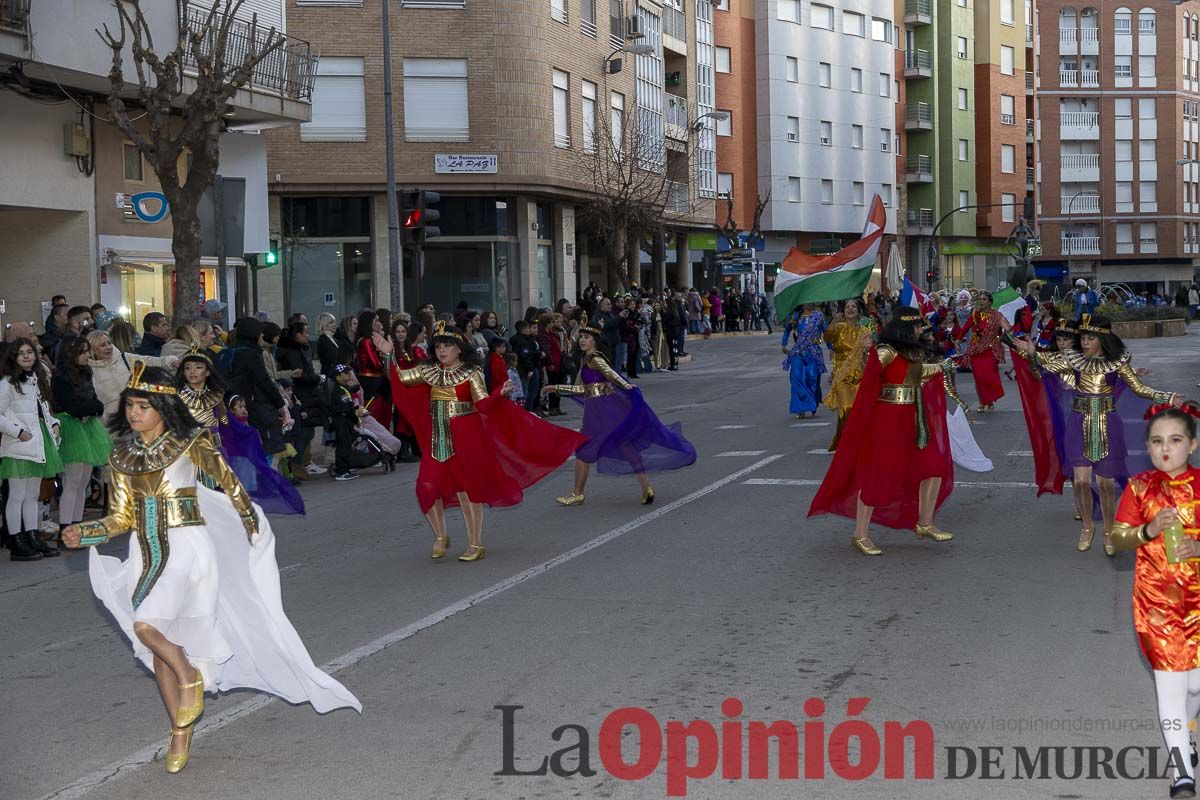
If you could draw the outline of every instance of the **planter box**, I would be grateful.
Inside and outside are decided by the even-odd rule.
[[[1186,334],[1187,321],[1181,318],[1177,319],[1137,321],[1120,321],[1112,323],[1113,332],[1123,339],[1151,338],[1169,336],[1182,336]]]

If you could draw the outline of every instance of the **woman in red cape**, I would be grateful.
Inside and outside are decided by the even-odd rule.
[[[965,337],[968,332],[975,332],[962,359],[962,365],[970,368],[974,377],[979,401],[978,411],[993,410],[994,403],[1005,395],[1000,375],[999,365],[1004,362],[1004,350],[1001,344],[1001,334],[1010,328],[1008,321],[992,307],[992,295],[988,292],[980,292],[977,305],[961,328],[960,336]]]
[[[829,469],[810,507],[809,517],[831,512],[857,521],[851,544],[864,555],[879,555],[883,552],[868,538],[871,521],[895,529],[913,529],[918,537],[940,542],[953,538],[952,534],[939,530],[933,523],[933,515],[953,489],[953,466],[945,424],[945,404],[927,403],[925,385],[935,378],[941,379],[928,388],[939,393],[946,391],[948,362],[923,364],[924,353],[918,343],[923,321],[917,309],[898,306],[880,338],[880,344],[869,352],[868,359],[854,404]]]
[[[450,543],[446,529],[445,508],[462,506],[469,544],[459,561],[481,560],[486,552],[482,545],[483,505],[502,507],[517,505],[523,498],[523,491],[564,463],[587,438],[575,432],[546,422],[514,405],[506,396],[513,390],[509,381],[488,395],[477,353],[455,329],[439,322],[432,338],[434,358],[402,371],[389,364],[388,375],[396,408],[412,426],[420,442],[422,453],[416,488],[417,499],[435,534],[432,558],[443,558]],[[379,334],[373,343],[385,356],[391,352],[393,344]]]

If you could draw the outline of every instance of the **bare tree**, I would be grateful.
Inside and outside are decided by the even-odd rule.
[[[201,235],[198,210],[202,195],[213,184],[219,161],[219,141],[224,129],[224,113],[231,98],[252,80],[256,66],[284,46],[286,40],[273,28],[260,32],[255,14],[248,23],[239,18],[244,0],[201,0],[202,5],[177,0],[177,36],[172,49],[162,55],[156,47],[149,22],[139,0],[114,0],[120,31],[115,36],[106,23],[97,33],[112,51],[109,104],[114,123],[135,144],[157,176],[172,215],[172,250],[175,260],[174,324],[181,324],[195,317],[200,289]],[[127,48],[136,72],[137,86],[129,87],[124,76],[124,61]],[[192,157],[186,176],[179,176],[180,160],[186,152]]]
[[[700,167],[695,140],[703,124],[689,119],[687,128],[679,127],[673,137],[666,136],[662,128],[651,123],[642,110],[636,108],[633,114],[623,114],[615,127],[611,120],[598,119],[595,130],[585,130],[583,146],[577,152],[575,177],[585,188],[588,197],[581,207],[580,220],[607,243],[607,279],[611,290],[627,288],[638,274],[642,244],[673,224],[690,223],[698,204],[694,188]],[[671,137],[675,144],[666,144]]]

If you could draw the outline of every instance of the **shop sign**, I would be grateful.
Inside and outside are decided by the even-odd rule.
[[[479,174],[496,174],[498,166],[498,156],[494,154],[435,154],[435,174],[458,174],[462,173]]]
[[[116,193],[115,198],[116,207],[124,211],[124,215],[127,220],[148,223],[156,223],[165,218],[169,211],[169,203],[162,192],[151,192],[147,191],[134,194]]]

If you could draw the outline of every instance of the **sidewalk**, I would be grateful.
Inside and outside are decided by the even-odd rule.
[[[767,332],[763,330],[761,331],[737,332],[715,332],[711,334],[709,338],[734,337],[753,335],[765,335]],[[706,338],[701,334],[689,334],[685,337],[687,341],[698,340]],[[772,335],[782,335],[772,332]]]

